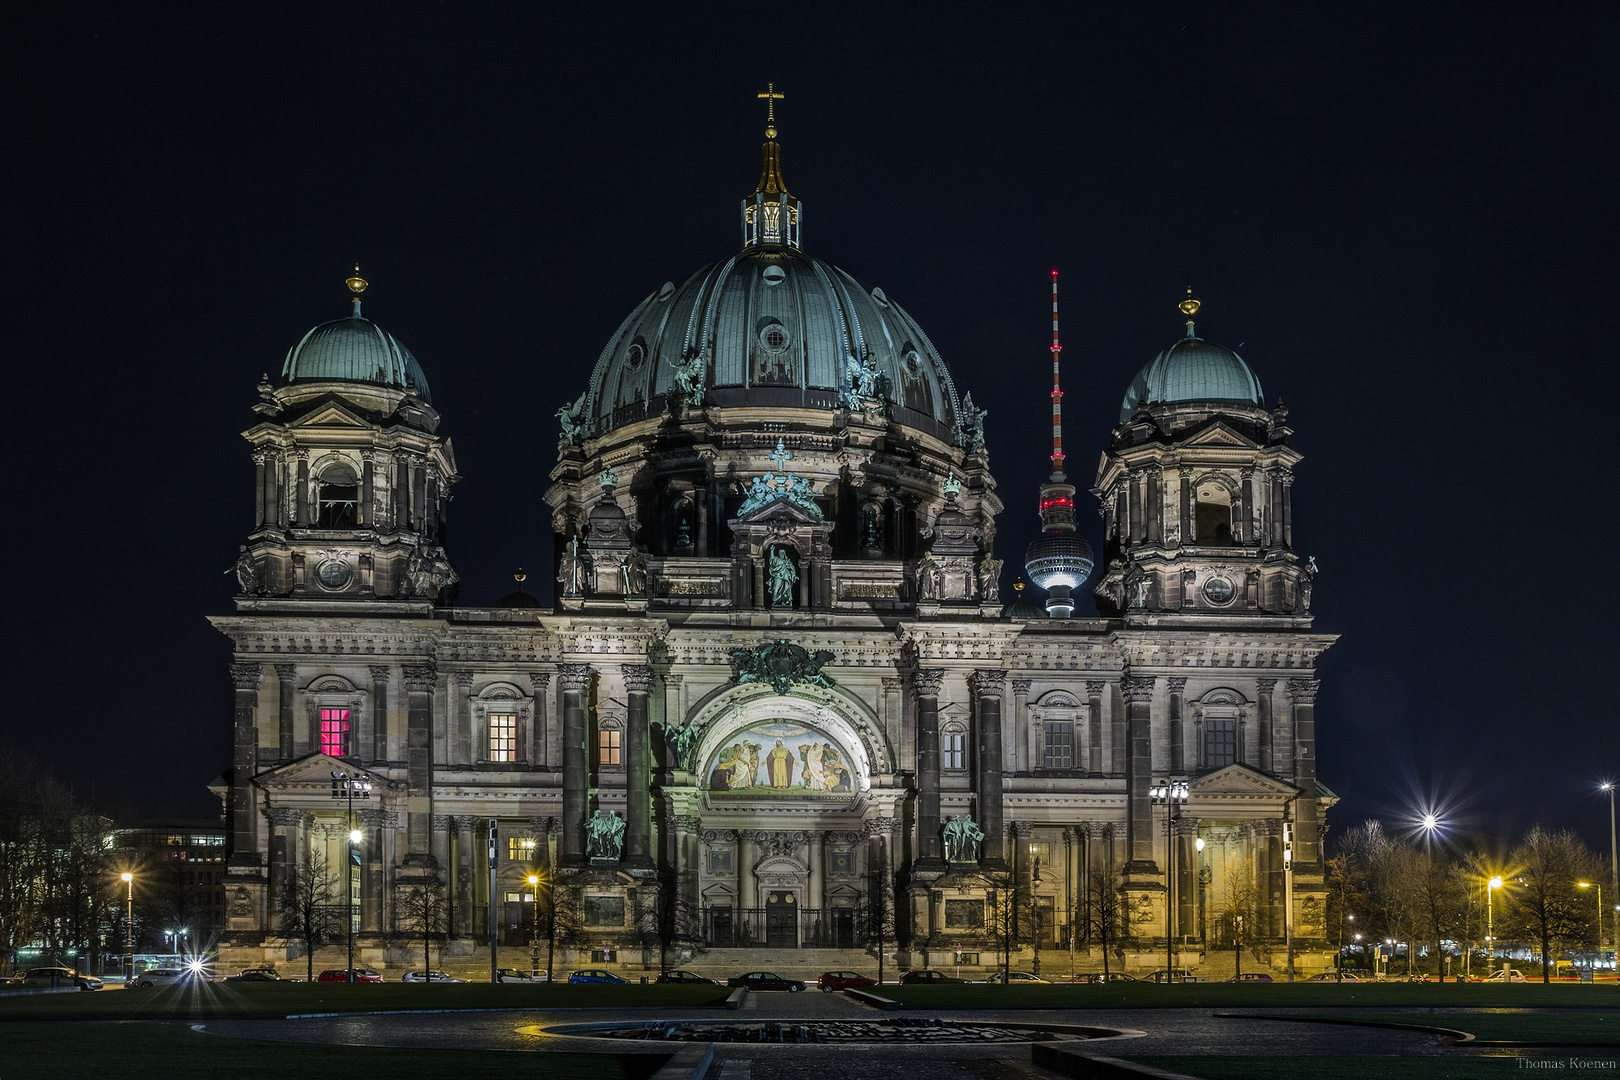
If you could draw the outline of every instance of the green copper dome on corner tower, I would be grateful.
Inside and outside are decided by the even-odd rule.
[[[1193,318],[1201,304],[1193,298],[1189,295],[1179,306],[1188,317],[1185,337],[1161,352],[1139,370],[1127,389],[1121,405],[1120,421],[1127,421],[1139,405],[1209,403],[1264,408],[1263,392],[1258,378],[1235,351],[1196,336]]]
[[[389,333],[373,322],[362,317],[360,295],[369,284],[358,275],[358,268],[346,283],[353,294],[351,314],[347,317],[320,324],[309,331],[289,350],[282,369],[282,384],[330,381],[362,382],[408,390],[431,404],[429,386],[422,368],[412,353]]]

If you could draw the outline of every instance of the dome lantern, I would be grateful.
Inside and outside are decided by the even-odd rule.
[[[774,104],[786,96],[774,90],[774,83],[768,83],[768,90],[756,96],[767,101],[768,113],[765,142],[762,148],[762,173],[755,192],[742,202],[743,243],[745,248],[800,247],[800,202],[787,191],[781,174],[780,149],[774,117]]]

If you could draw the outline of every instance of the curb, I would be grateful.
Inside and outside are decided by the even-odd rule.
[[[704,1080],[713,1064],[714,1053],[712,1044],[686,1046],[677,1051],[666,1064],[654,1074],[653,1080]]]
[[[1109,1057],[1090,1055],[1067,1044],[1036,1043],[1031,1046],[1031,1063],[1082,1080],[1140,1080],[1147,1077],[1153,1080],[1197,1080],[1184,1074],[1173,1073],[1146,1065]]]
[[[745,987],[738,987],[726,1000],[724,1004],[725,1009],[734,1011],[742,1008],[748,994],[748,989]]]
[[[1408,1024],[1383,1021],[1361,1020],[1353,1018],[1327,1018],[1310,1016],[1218,1013],[1212,1014],[1217,1018],[1318,1023],[1426,1032],[1449,1036],[1459,1043],[1475,1043],[1475,1035],[1462,1030],[1423,1024]]]
[[[844,991],[845,995],[863,1004],[885,1011],[897,1011],[902,1008],[900,1003],[891,999],[867,991],[855,989],[848,989]]]

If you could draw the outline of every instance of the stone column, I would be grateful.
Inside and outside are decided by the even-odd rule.
[[[455,828],[455,875],[454,879],[455,913],[453,934],[463,937],[471,936],[473,929],[474,892],[473,887],[473,839],[475,819],[469,816],[458,816],[453,819]]]
[[[1087,680],[1085,684],[1087,696],[1088,771],[1094,775],[1104,772],[1102,705],[1102,699],[1107,684],[1101,680]]]
[[[550,672],[532,672],[528,675],[534,700],[533,717],[527,736],[526,753],[530,768],[555,767],[556,763],[548,754],[548,735],[551,725],[548,704],[548,693],[552,676]]]
[[[448,897],[453,903],[454,893],[450,890],[454,875],[451,847],[455,819],[449,815],[435,814],[432,818],[431,856],[435,865],[442,874]]]
[[[1003,761],[1001,708],[1006,679],[1005,671],[981,668],[972,673],[969,682],[975,696],[978,737],[976,771],[980,826],[984,834],[980,863],[984,868],[994,870],[1005,866],[1003,815],[1004,806],[1002,765]]]
[[[387,762],[389,758],[388,743],[388,720],[389,716],[388,683],[390,668],[386,665],[371,665],[368,670],[372,681],[373,715],[372,728],[373,742],[371,748],[371,759],[373,763]]]
[[[817,921],[811,929],[816,935],[814,941],[806,944],[820,944],[820,936],[828,928],[828,915],[826,911],[824,850],[825,834],[819,830],[811,830],[808,835],[808,877],[809,897],[806,906],[818,910]]]
[[[285,894],[289,871],[297,870],[297,851],[298,828],[303,811],[286,807],[273,807],[268,811],[272,832],[269,853],[269,906],[272,913],[277,913],[281,899]],[[269,920],[269,928],[273,931],[280,929],[282,920],[278,913]]]
[[[377,933],[383,930],[382,912],[385,875],[385,864],[382,857],[383,841],[389,815],[384,811],[377,809],[365,809],[358,812],[364,834],[361,848],[360,912],[362,932]]]
[[[1291,489],[1293,481],[1292,475],[1285,473],[1281,478],[1282,492],[1281,499],[1282,545],[1291,548],[1292,537]]]
[[[677,673],[666,673],[663,678],[665,692],[664,711],[666,728],[683,726],[686,721],[686,703],[684,697],[684,675]],[[677,765],[672,762],[672,768]]]
[[[712,555],[709,549],[709,493],[706,486],[694,488],[694,500],[696,508],[697,525],[696,532],[696,553],[700,558]]]
[[[1197,874],[1196,841],[1198,826],[1197,819],[1183,819],[1175,822],[1174,833],[1175,844],[1173,849],[1176,905],[1175,920],[1175,933],[1179,940],[1196,933]]]
[[[1288,690],[1292,703],[1294,735],[1294,784],[1302,792],[1294,801],[1294,858],[1297,869],[1317,870],[1320,859],[1317,814],[1318,803],[1314,727],[1314,709],[1320,682],[1312,677],[1288,680]]]
[[[433,718],[433,694],[437,679],[436,669],[431,663],[423,664],[408,664],[403,667],[403,678],[408,698],[406,758],[408,863],[417,858],[431,858],[429,848],[432,820],[432,793],[433,773],[432,750]]]
[[[752,944],[755,935],[763,930],[755,925],[759,917],[757,883],[754,873],[754,865],[758,858],[758,843],[762,835],[756,830],[740,830],[736,833],[738,860],[737,870],[738,880],[739,911],[735,925],[737,932],[744,934],[744,944]]]
[[[1151,795],[1152,773],[1151,744],[1151,705],[1155,678],[1127,675],[1121,682],[1121,691],[1125,699],[1128,747],[1126,772],[1128,808],[1127,827],[1128,860],[1138,869],[1148,872],[1154,871],[1154,839]]]
[[[448,727],[447,736],[446,758],[455,768],[468,768],[481,756],[473,746],[471,708],[471,687],[475,678],[471,671],[457,671],[451,674],[452,690],[451,710],[452,722]]]
[[[1162,471],[1157,467],[1152,467],[1147,471],[1146,480],[1148,511],[1148,538],[1150,542],[1162,544],[1164,531],[1163,527],[1164,509]]]
[[[257,449],[251,454],[255,469],[255,531],[264,528],[268,517],[268,489],[266,461],[268,456],[263,449]]]
[[[938,695],[944,672],[937,669],[928,670],[920,669],[912,673],[913,694],[916,704],[918,807],[917,811],[918,853],[915,868],[942,871],[945,867],[942,855],[940,796],[940,777]]]
[[[275,664],[275,670],[278,680],[278,726],[279,760],[286,762],[296,756],[296,722],[295,718],[297,665],[292,664]]]
[[[1184,692],[1187,679],[1183,677],[1167,677],[1167,688],[1169,692],[1169,735],[1170,769],[1172,773],[1182,773],[1186,771],[1184,741]]]
[[[407,527],[408,501],[406,480],[408,467],[406,458],[402,455],[396,455],[393,464],[392,518],[395,529],[403,529]]]
[[[231,817],[232,841],[230,864],[232,868],[252,868],[256,874],[261,862],[258,846],[258,816],[257,795],[251,779],[257,771],[258,747],[257,714],[258,688],[264,666],[256,662],[238,662],[231,665],[231,674],[234,690],[234,748],[231,790]]]
[[[1196,541],[1193,525],[1193,518],[1190,474],[1183,468],[1180,472],[1178,521],[1179,529],[1179,544],[1190,545]]]
[[[1277,680],[1272,678],[1257,679],[1258,768],[1264,773],[1272,773],[1274,769],[1274,724],[1272,695]]]
[[[899,748],[898,769],[906,769],[906,763],[914,761],[915,749],[914,729],[904,722],[903,707],[903,697],[904,681],[898,677],[883,677],[881,681],[884,715],[891,746]]]
[[[1127,710],[1124,706],[1124,697],[1122,689],[1117,699],[1111,696],[1108,702],[1109,719],[1107,727],[1109,738],[1108,756],[1110,763],[1109,772],[1116,776],[1125,776],[1127,771],[1128,741]]]
[[[563,694],[562,745],[563,784],[560,864],[566,868],[586,866],[584,830],[589,790],[585,698],[592,676],[591,667],[583,664],[563,664],[559,670],[559,680]]]
[[[374,488],[375,456],[372,451],[363,451],[359,496],[357,506],[357,524],[368,529],[374,528],[377,518],[375,511],[375,492]]]
[[[630,869],[654,869],[651,853],[651,783],[648,711],[653,672],[648,664],[625,664],[620,667],[628,699],[627,731],[624,744],[627,788],[627,821],[622,862]]]
[[[1254,469],[1245,468],[1241,470],[1241,481],[1240,496],[1241,510],[1234,522],[1236,533],[1234,539],[1246,544],[1253,542],[1256,536],[1256,530],[1254,518]]]
[[[1030,928],[1031,899],[1034,894],[1033,873],[1033,858],[1029,850],[1032,836],[1033,823],[1026,821],[1013,821],[1011,825],[1013,848],[1012,864],[1014,869],[1015,893],[1012,925],[1014,929],[1009,944],[1009,949],[1022,946],[1025,935],[1022,931]]]
[[[1018,738],[1018,731],[1029,726],[1028,694],[1032,686],[1032,679],[1011,679],[1014,701],[1011,718],[1011,755],[1004,757],[1004,767],[1018,774],[1028,775],[1031,770],[1027,739]]]
[[[309,467],[307,450],[295,451],[297,463],[296,470],[296,489],[294,495],[294,526],[308,526],[311,522],[309,491]]]

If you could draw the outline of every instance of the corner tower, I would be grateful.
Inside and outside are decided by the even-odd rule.
[[[1290,446],[1285,407],[1266,408],[1259,380],[1236,352],[1198,337],[1194,319],[1201,305],[1189,291],[1179,307],[1186,319],[1185,335],[1144,366],[1130,384],[1093,490],[1103,505],[1107,570],[1096,592],[1099,611],[1133,620],[1301,619],[1309,615],[1314,562],[1300,560],[1292,548],[1291,501],[1293,469],[1302,456]]]
[[[313,327],[288,351],[278,383],[260,380],[257,423],[243,434],[252,448],[256,477],[255,524],[237,559],[238,610],[374,608],[381,603],[419,610],[445,599],[458,580],[441,545],[441,532],[456,471],[450,440],[439,433],[440,416],[432,407],[427,379],[415,357],[389,333],[361,314],[361,295],[369,285],[357,270],[346,282],[351,295],[350,315]]]

